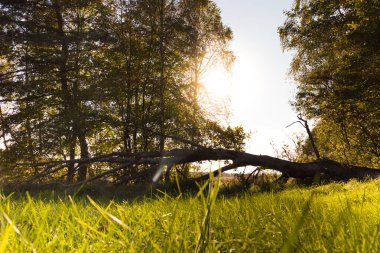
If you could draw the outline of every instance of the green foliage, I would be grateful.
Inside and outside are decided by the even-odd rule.
[[[81,196],[67,196],[46,192],[33,195],[19,193],[7,196],[2,194],[0,205],[0,249],[4,252],[61,252],[111,252],[192,252],[196,250],[198,240],[203,232],[207,252],[290,252],[376,252],[380,250],[378,218],[380,214],[379,188],[380,182],[377,180],[363,183],[352,181],[345,183],[337,183],[304,189],[296,188],[275,193],[271,192],[252,194],[247,193],[228,197],[219,194],[219,198],[209,195],[187,196],[174,197],[160,193],[155,197],[137,201],[122,200],[122,196],[112,201],[105,199],[103,194],[100,198]],[[214,194],[212,189],[209,194]]]
[[[207,62],[223,61],[228,66],[234,59],[228,48],[233,34],[222,22],[219,9],[213,1],[174,0],[141,0],[51,1],[0,1],[0,107],[0,137],[5,147],[1,160],[4,166],[10,167],[17,162],[33,162],[54,159],[85,158],[92,155],[117,151],[136,152],[175,148],[188,146],[175,140],[167,139],[165,134],[200,143],[204,140],[212,146],[242,149],[245,133],[241,128],[224,128],[209,120],[201,109],[197,92],[199,78],[207,67]],[[81,177],[86,176],[87,168],[83,165],[80,170]],[[219,140],[223,135],[228,139],[225,145]],[[210,124],[216,127],[208,129]]]
[[[308,117],[320,119],[317,130],[320,134],[320,149],[325,145],[331,148],[325,155],[363,165],[373,164],[380,157],[380,76],[379,72],[380,60],[380,1],[343,0],[335,1],[325,0],[323,1],[296,1],[295,7],[286,13],[287,19],[279,31],[284,49],[295,51],[291,68],[291,72],[298,84],[298,88],[294,105],[299,112]],[[332,150],[333,144],[338,145],[339,155]],[[323,132],[336,132],[328,136],[322,137]],[[361,151],[363,158],[357,156]],[[364,161],[370,159],[369,163]],[[354,157],[350,157],[352,153]]]
[[[360,131],[354,132],[343,129],[341,125],[321,120],[316,125],[312,132],[315,138],[316,144],[319,148],[322,157],[326,157],[344,164],[360,164],[364,166],[377,168],[380,163],[380,157],[375,155],[371,151],[371,144],[369,139],[362,137],[356,142],[348,141],[354,139],[360,136]],[[298,151],[297,158],[298,161],[312,161],[316,159],[309,140],[304,141],[306,142],[301,143]]]
[[[204,141],[204,145],[211,146],[217,148],[222,148],[240,151],[243,151],[245,147],[245,140],[250,136],[244,131],[243,127],[237,126],[239,127],[224,127],[215,122],[209,121],[202,127],[204,132],[204,136],[206,137]]]

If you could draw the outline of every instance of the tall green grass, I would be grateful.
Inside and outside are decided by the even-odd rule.
[[[205,185],[198,195],[181,196],[175,197],[157,191],[157,196],[136,201],[108,200],[94,196],[80,196],[58,195],[54,193],[43,193],[32,196],[28,194],[0,195],[0,253],[7,252],[232,252],[380,252],[380,181],[361,183],[352,181],[344,184],[338,183],[310,188],[285,190],[280,192],[254,193],[246,193],[235,196],[224,196],[218,193],[219,184]]]

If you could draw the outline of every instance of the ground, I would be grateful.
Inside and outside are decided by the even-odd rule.
[[[99,190],[88,190],[79,194],[72,192],[68,194],[47,190],[41,192],[3,193],[0,202],[0,252],[183,252],[376,252],[380,252],[380,180],[364,182],[351,181],[346,183],[334,183],[326,185],[309,187],[292,186],[286,190],[261,192],[256,188],[237,194],[232,194],[223,189],[205,187],[204,191],[197,194],[184,193],[176,196],[151,189],[136,189],[145,193],[145,197],[132,200],[133,193],[118,192],[110,199],[109,191],[103,194]]]

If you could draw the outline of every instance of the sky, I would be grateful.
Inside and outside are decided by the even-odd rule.
[[[284,10],[290,10],[293,0],[215,0],[221,11],[223,23],[232,29],[234,36],[231,46],[236,58],[232,71],[229,73],[219,68],[215,68],[206,73],[202,81],[211,94],[218,96],[229,96],[231,117],[229,122],[233,125],[242,125],[247,131],[251,132],[251,138],[247,144],[246,151],[256,154],[276,155],[276,150],[280,151],[284,144],[293,145],[292,140],[294,133],[303,131],[297,124],[287,128],[287,126],[297,120],[296,113],[292,108],[290,102],[294,98],[295,90],[295,85],[288,73],[292,56],[290,52],[283,52],[277,30],[285,20]]]

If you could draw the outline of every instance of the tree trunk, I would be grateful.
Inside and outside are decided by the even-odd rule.
[[[2,111],[2,108],[0,104],[0,115],[1,129],[2,127],[1,132],[1,138],[2,136],[4,146],[7,151],[8,149],[8,141],[6,137],[7,132],[6,127],[5,121],[4,118]]]
[[[88,159],[89,157],[89,153],[87,141],[84,133],[83,130],[79,130],[78,133],[78,138],[80,149],[81,159]],[[78,181],[80,182],[85,180],[87,176],[88,169],[88,165],[86,163],[82,163],[79,165],[78,174]]]
[[[165,136],[164,138],[165,130],[165,76],[165,49],[164,45],[165,41],[165,31],[164,27],[165,13],[165,0],[161,0],[160,3],[160,22],[159,43],[160,65],[160,108],[161,112],[160,117],[160,131],[161,137],[160,135],[159,150],[163,152],[165,145]]]
[[[362,179],[372,179],[380,177],[380,169],[369,168],[365,167],[345,165],[332,160],[322,159],[307,163],[292,162],[269,156],[257,155],[231,150],[218,149],[200,148],[195,150],[183,149],[176,149],[169,151],[158,152],[122,153],[118,152],[107,155],[102,155],[98,157],[86,158],[65,161],[54,161],[43,163],[34,164],[33,166],[45,167],[41,174],[26,180],[29,183],[37,179],[48,176],[52,176],[52,173],[56,173],[65,168],[65,164],[78,163],[84,166],[95,163],[101,163],[108,162],[119,163],[120,165],[112,169],[103,172],[86,179],[84,171],[80,181],[74,185],[86,183],[111,175],[118,175],[120,171],[128,167],[142,165],[146,166],[144,170],[135,173],[129,176],[131,180],[138,176],[155,174],[152,168],[156,168],[156,172],[160,167],[167,167],[165,178],[168,180],[172,166],[213,160],[218,161],[230,161],[230,164],[212,172],[214,176],[226,171],[232,170],[240,167],[251,166],[260,167],[260,170],[273,170],[282,173],[282,177],[290,177],[300,179],[313,178],[317,175],[322,175],[327,178],[335,180]],[[209,179],[210,175],[209,173],[194,179],[189,179],[192,181],[200,181]],[[86,153],[81,156],[86,157]],[[31,166],[29,163],[24,165]]]
[[[61,11],[61,7],[59,6],[58,2],[54,1],[54,5],[56,14],[57,24],[58,29],[57,31],[60,38],[61,50],[61,57],[59,66],[61,87],[62,91],[62,98],[64,111],[63,114],[65,118],[67,129],[66,134],[66,138],[69,142],[69,151],[71,160],[75,159],[75,141],[74,126],[75,117],[73,117],[74,107],[73,103],[74,103],[72,95],[69,89],[67,74],[67,64],[69,56],[69,48],[64,29],[64,23],[63,16]],[[74,177],[74,164],[69,164],[68,169],[67,182],[72,182]]]
[[[139,91],[138,87],[135,87],[134,94],[134,114],[133,116],[134,126],[132,138],[133,142],[133,152],[137,152],[138,148],[137,136],[138,132],[139,125],[140,121],[139,116]]]
[[[126,87],[125,93],[126,91],[127,100],[126,115],[124,125],[124,131],[123,135],[124,141],[124,148],[126,152],[132,152],[132,146],[130,129],[132,108],[131,102],[133,94],[132,93],[132,52],[131,45],[132,47],[131,34],[132,32],[131,25],[130,23],[128,28],[130,35],[128,39],[128,43],[127,54],[125,57],[126,61],[126,72],[127,70],[126,77]]]
[[[72,183],[74,179],[75,169],[75,164],[73,163],[71,163],[69,164],[68,165],[67,182],[70,183]],[[71,138],[69,142],[70,142],[69,146],[70,144],[69,152],[70,160],[74,160],[75,158],[75,153],[76,139],[72,137]]]

